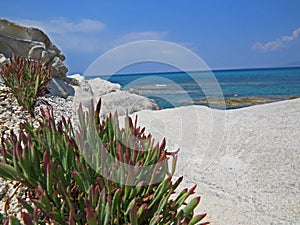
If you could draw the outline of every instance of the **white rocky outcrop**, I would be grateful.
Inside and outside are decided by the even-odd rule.
[[[68,70],[64,63],[65,57],[57,47],[53,44],[49,38],[44,32],[37,28],[28,27],[16,24],[12,22],[5,19],[0,19],[0,69],[3,64],[9,63],[9,59],[13,54],[32,59],[36,60],[40,60],[50,65],[53,69],[52,76],[53,74],[53,80],[49,84],[50,91],[51,95],[65,98],[69,96],[74,94],[74,89],[68,85],[66,78],[66,74]]]
[[[69,77],[65,76],[68,70],[64,64],[65,57],[58,48],[54,45],[46,34],[41,29],[23,26],[7,20],[0,18],[0,66],[3,64],[9,63],[9,59],[13,54],[32,59],[42,61],[53,67],[53,79],[48,85],[50,91],[50,95],[66,98],[69,96],[74,96],[74,103],[78,105],[80,102],[87,107],[90,105],[92,98],[96,104],[100,97],[103,98],[103,114],[117,110],[121,114],[139,111],[145,109],[157,109],[159,108],[155,102],[145,97],[127,92],[121,90],[121,86],[118,84],[114,84],[105,80],[98,78],[87,80],[84,77],[77,74]]]
[[[300,181],[299,177],[300,167],[300,99],[290,100],[238,109],[222,111],[201,106],[187,106],[171,109],[166,109],[158,111],[146,111],[138,112],[139,126],[144,127],[159,142],[164,136],[167,141],[167,147],[169,151],[175,151],[179,148],[178,158],[175,177],[184,176],[183,182],[179,188],[191,187],[197,183],[196,195],[201,195],[201,201],[194,214],[205,213],[209,214],[205,220],[217,225],[231,224],[235,225],[280,224],[300,224],[300,206],[299,202],[300,190]],[[226,115],[226,124],[221,122]],[[216,154],[212,159],[210,153]],[[211,129],[215,127],[215,132]]]
[[[57,47],[53,44],[49,38],[44,32],[37,28],[28,27],[20,25],[5,19],[0,19],[0,54],[3,54],[2,57],[10,58],[14,54],[22,56],[26,58],[30,58],[36,60],[41,60],[54,68],[53,73],[53,77],[58,78],[63,80],[66,78],[66,74],[68,70],[64,63],[65,57]]]
[[[143,96],[142,96],[125,91],[121,90],[121,85],[117,84],[98,78],[87,80],[82,76],[78,74],[67,77],[77,81],[76,85],[72,86],[74,89],[74,97],[73,101],[76,107],[78,107],[79,103],[82,103],[84,107],[90,107],[91,101],[92,99],[94,103],[97,103],[100,97],[102,99],[102,103],[101,114],[104,116],[111,112],[113,113],[116,111],[121,115],[127,114],[125,112],[131,113],[143,110],[156,110],[160,107],[152,100]]]
[[[102,101],[102,114],[106,115],[111,112],[117,111],[119,115],[125,115],[128,111],[128,114],[144,110],[158,110],[159,108],[155,101],[140,95],[133,94],[125,91],[119,91],[117,92],[112,92],[108,94],[106,94],[101,97]]]

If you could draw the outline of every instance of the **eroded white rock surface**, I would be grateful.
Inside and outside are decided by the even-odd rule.
[[[300,224],[300,137],[300,99],[296,99],[238,109],[223,111],[211,109],[201,106],[192,106],[156,111],[142,111],[137,113],[139,117],[139,124],[146,127],[146,131],[151,132],[158,141],[166,137],[169,150],[176,150],[180,147],[176,176],[184,175],[183,187],[198,185],[197,194],[201,196],[200,208],[196,209],[198,213],[209,213],[206,220],[216,225],[235,224],[251,225],[262,224]],[[214,153],[216,157],[210,158]]]
[[[103,117],[111,112],[113,113],[116,111],[121,115],[125,115],[126,112],[131,113],[143,110],[156,110],[160,107],[152,100],[148,98],[121,90],[121,85],[117,84],[98,78],[87,80],[82,76],[78,74],[69,76],[69,78],[74,79],[78,81],[77,85],[72,86],[74,89],[74,107],[78,107],[80,102],[84,107],[89,108],[91,105],[91,101],[93,101],[95,105],[101,97],[102,101],[101,114]]]
[[[0,18],[0,53],[4,55],[6,58],[10,58],[14,54],[28,58],[36,60],[41,60],[54,68],[53,72],[53,76],[60,79],[65,79],[68,70],[64,63],[65,57],[59,49],[54,45],[46,34],[41,30],[37,28],[28,27],[20,25],[5,19]]]

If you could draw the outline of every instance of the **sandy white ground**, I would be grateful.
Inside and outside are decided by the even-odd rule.
[[[180,149],[176,176],[184,175],[184,187],[190,187],[194,184],[198,184],[197,193],[202,196],[201,204],[197,211],[201,213],[208,213],[207,220],[214,224],[300,224],[300,99],[291,100],[227,111],[214,110],[200,106],[192,106],[156,111],[142,111],[138,113],[140,125],[145,126],[149,132],[153,133],[158,141],[166,137],[170,150]]]

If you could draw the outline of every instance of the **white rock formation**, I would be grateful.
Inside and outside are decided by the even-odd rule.
[[[119,115],[125,115],[127,111],[129,114],[132,113],[139,111],[146,110],[158,110],[159,108],[155,101],[140,95],[133,94],[125,91],[120,91],[116,92],[112,92],[108,94],[106,94],[101,97],[102,101],[102,114],[107,115],[108,113],[117,111]]]
[[[68,84],[65,80],[57,79],[59,78],[53,78],[49,83],[47,86],[48,86],[50,93],[50,95],[54,96],[63,97],[61,98],[66,98],[69,96],[74,96],[74,88]]]
[[[156,110],[160,107],[152,100],[148,98],[121,90],[121,86],[99,78],[88,80],[78,74],[74,75],[68,77],[68,78],[77,80],[79,84],[72,86],[75,90],[74,99],[75,107],[78,107],[79,103],[82,103],[84,107],[90,107],[91,101],[92,99],[95,105],[101,96],[102,102],[101,115],[105,116],[106,115],[111,112],[113,113],[116,111],[121,115],[127,114],[125,112],[131,113],[143,110]]]
[[[42,31],[40,29],[22,26],[12,22],[5,19],[0,19],[0,51],[6,58],[10,58],[14,54],[33,59],[37,60],[41,60],[47,63],[54,68],[53,73],[53,77],[58,78],[63,80],[66,78],[66,74],[68,70],[64,64],[65,57],[57,47],[52,43],[47,35]]]
[[[297,99],[225,111],[213,109],[201,106],[188,106],[171,109],[138,112],[139,120],[139,126],[146,127],[146,132],[150,132],[157,142],[166,137],[168,151],[175,151],[180,148],[175,176],[184,176],[183,183],[179,188],[190,187],[197,184],[196,194],[201,196],[201,202],[195,213],[208,213],[206,220],[217,225],[234,224],[248,225],[267,224],[300,224],[300,176],[300,99]],[[217,153],[214,158],[210,158],[211,151]],[[210,164],[205,163],[208,158],[212,159]],[[226,115],[226,123],[220,123]],[[213,132],[212,127],[215,127],[217,132]]]
[[[80,101],[84,106],[88,107],[93,99],[95,103],[98,101],[99,97],[103,97],[103,113],[113,112],[116,110],[123,114],[127,112],[134,112],[146,109],[157,109],[159,108],[154,101],[144,97],[126,92],[121,91],[121,86],[118,84],[113,84],[105,80],[98,78],[91,80],[85,80],[81,75],[74,75],[67,78],[66,74],[68,70],[64,64],[65,57],[57,47],[53,44],[45,33],[39,29],[35,28],[22,26],[4,19],[0,19],[0,64],[8,63],[10,57],[14,54],[36,60],[41,60],[47,63],[54,68],[53,73],[53,79],[48,85],[51,95],[66,98],[69,96],[74,96],[74,103],[78,105]]]
[[[50,88],[50,94],[56,96],[65,98],[71,95],[74,95],[74,89],[68,85],[66,78],[66,74],[68,70],[64,64],[65,57],[57,47],[52,43],[47,35],[42,31],[40,29],[22,26],[4,19],[0,19],[0,68],[2,64],[9,63],[9,59],[13,54],[36,60],[41,60],[46,63],[53,67],[53,80],[49,83],[48,87]]]

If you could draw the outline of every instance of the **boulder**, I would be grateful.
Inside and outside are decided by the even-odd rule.
[[[95,96],[100,96],[113,92],[120,91],[121,89],[121,85],[119,84],[109,82],[109,81],[98,78],[95,78],[91,80],[88,80],[88,82],[92,89]]]
[[[77,84],[74,86],[79,86],[79,88],[85,92],[86,92],[86,95],[96,97],[104,95],[111,92],[119,91],[122,89],[121,88],[120,84],[112,83],[106,80],[100,79],[101,78],[96,78],[88,80],[86,80],[84,76],[79,75],[81,74],[76,74],[74,75],[68,76],[69,79],[72,79],[77,81]],[[68,82],[71,83],[73,82]]]
[[[75,104],[76,109],[81,102],[84,107],[89,108],[92,100],[96,104],[100,97],[102,100],[101,116],[104,116],[111,112],[113,113],[116,111],[121,115],[127,114],[125,112],[131,113],[143,110],[156,110],[160,107],[152,100],[148,98],[121,90],[121,86],[99,78],[88,80],[78,74],[67,77],[71,79],[75,79],[79,82],[73,86],[75,92],[73,101]]]
[[[143,110],[158,110],[159,106],[156,104],[154,100],[147,98],[146,97],[134,94],[124,91],[120,91],[116,92],[112,92],[108,94],[101,96],[102,102],[102,110],[101,114],[106,115],[110,113],[115,113],[113,112],[117,111],[119,115],[125,115],[128,111],[128,115],[129,114]]]
[[[92,88],[88,82],[85,78],[86,77],[79,75],[81,74],[73,74],[75,75],[68,76],[68,78],[73,79],[75,79],[77,82],[78,83],[74,86],[78,86],[78,90],[80,89],[85,92],[86,92],[87,96],[89,96],[93,95],[93,91]]]
[[[50,93],[50,95],[54,96],[63,97],[61,98],[66,98],[69,96],[74,96],[74,94],[75,92],[73,87],[69,85],[66,81],[57,78],[53,78],[49,83],[47,86],[48,86]]]
[[[26,58],[30,58],[36,60],[41,60],[46,63],[53,67],[53,77],[58,78],[63,80],[66,79],[66,74],[68,70],[64,63],[65,57],[57,47],[51,42],[49,38],[44,32],[37,28],[28,27],[22,26],[4,19],[0,19],[0,51],[6,58],[10,58],[14,54],[22,56]]]

